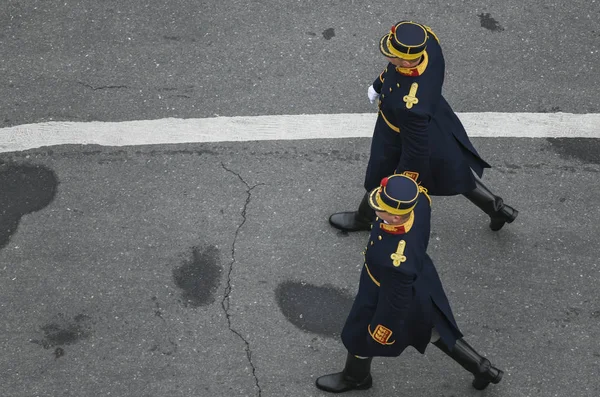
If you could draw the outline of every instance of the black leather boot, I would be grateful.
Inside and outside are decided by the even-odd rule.
[[[327,375],[319,377],[316,381],[316,386],[322,390],[334,393],[339,393],[354,390],[364,390],[369,389],[372,385],[372,378],[370,372],[372,358],[360,359],[349,353],[348,353],[345,367],[342,372]]]
[[[368,205],[368,193],[363,196],[363,198],[359,206],[358,211],[350,212],[343,212],[335,213],[329,217],[329,221],[332,226],[340,230],[348,232],[361,231],[370,231],[371,225],[375,218],[375,211]]]
[[[490,230],[497,231],[503,227],[505,223],[512,223],[516,218],[518,214],[518,211],[511,207],[503,203],[503,199],[495,195],[475,176],[476,187],[472,192],[463,193],[465,197],[490,216]]]
[[[433,343],[437,347],[468,371],[475,376],[471,386],[478,390],[483,390],[491,383],[498,384],[502,378],[503,371],[493,367],[488,359],[479,355],[475,350],[462,339],[457,340],[455,345],[451,351],[448,348],[440,338],[439,340]]]

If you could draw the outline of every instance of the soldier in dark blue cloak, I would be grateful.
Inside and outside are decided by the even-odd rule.
[[[462,124],[442,94],[445,69],[445,62],[438,38],[429,27],[414,22],[402,21],[392,27],[391,31],[381,38],[380,50],[390,63],[369,89],[368,94],[373,103],[377,99],[379,110],[371,145],[370,158],[366,173],[364,185],[367,192],[375,188],[384,176],[409,170],[416,173],[419,183],[428,189],[429,194],[445,196],[462,194],[491,217],[490,228],[495,231],[500,230],[504,224],[513,222],[519,212],[504,203],[502,199],[491,192],[480,180],[484,169],[492,167],[482,159],[470,141]],[[357,211],[334,213],[329,220],[334,227],[346,231],[369,230],[375,215],[368,205],[366,193]]]
[[[370,193],[367,200],[377,214],[365,253],[365,262],[361,274],[358,292],[341,334],[342,340],[348,352],[345,369],[341,372],[319,377],[316,382],[317,387],[323,390],[336,393],[356,389],[369,389],[372,384],[370,369],[372,356],[399,356],[408,346],[412,346],[423,354],[430,342],[440,349],[474,375],[473,387],[479,390],[485,389],[490,383],[499,383],[504,372],[491,365],[490,361],[477,353],[462,337],[436,269],[427,252],[430,233],[431,202],[425,188],[419,186],[407,173],[402,175],[396,174],[382,180],[381,185]]]

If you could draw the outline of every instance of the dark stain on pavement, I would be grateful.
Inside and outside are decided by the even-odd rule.
[[[577,159],[585,163],[600,164],[600,140],[592,138],[547,138],[547,142],[549,142],[555,152],[564,157],[571,159]]]
[[[329,40],[335,36],[334,28],[328,28],[322,32],[322,34],[325,39],[325,40]]]
[[[215,299],[214,296],[219,283],[221,272],[222,270],[218,263],[219,259],[219,251],[214,245],[202,248],[194,247],[192,251],[192,258],[184,263],[180,267],[173,270],[173,278],[175,283],[182,291],[182,302],[184,306],[197,307],[207,305],[213,303]]]
[[[54,352],[54,355],[56,359],[57,359],[65,355],[65,352],[63,348],[59,347],[57,347]]]
[[[26,214],[41,210],[53,200],[57,189],[58,181],[53,171],[43,166],[4,164],[0,164],[0,249],[7,245],[11,236],[17,229],[21,217]]]
[[[478,15],[479,17],[481,26],[484,28],[494,32],[499,32],[504,30],[504,28],[492,17],[491,17],[490,13],[482,13]]]
[[[279,285],[275,292],[278,305],[285,317],[295,326],[304,331],[321,335],[327,337],[335,338],[339,336],[352,305],[354,297],[347,292],[329,285],[318,286],[296,281],[286,281]]]
[[[41,339],[36,339],[30,340],[30,342],[41,346],[45,349],[55,348],[54,352],[55,358],[59,358],[65,355],[63,346],[73,344],[90,336],[91,332],[91,320],[89,316],[82,314],[77,315],[72,319],[68,319],[60,312],[55,320],[41,327],[44,337]]]

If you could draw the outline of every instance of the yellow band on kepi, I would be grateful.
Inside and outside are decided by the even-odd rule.
[[[404,215],[410,213],[415,207],[416,203],[409,208],[401,209],[395,208],[388,205],[381,200],[380,193],[380,187],[371,193],[369,197],[369,203],[372,208],[376,210],[386,212],[395,215]]]
[[[379,47],[381,52],[384,56],[393,58],[396,57],[395,55],[388,50],[388,43],[389,37],[391,33],[388,33],[381,38]]]
[[[410,213],[414,208],[416,204],[416,200],[412,206],[408,208],[399,209],[388,205],[382,201],[380,195],[381,187],[373,190],[369,195],[369,205],[377,211],[381,211],[389,213],[395,215],[404,215]]]
[[[420,51],[412,54],[408,53],[404,53],[397,50],[391,45],[390,40],[391,33],[382,37],[380,44],[380,49],[382,53],[386,56],[393,58],[400,58],[408,60],[413,60],[417,59],[422,56],[425,50]]]

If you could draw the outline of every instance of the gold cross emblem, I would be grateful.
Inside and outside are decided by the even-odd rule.
[[[409,94],[404,96],[403,100],[406,104],[406,109],[410,109],[416,104],[420,101],[416,98],[416,94],[418,87],[418,83],[414,82],[413,82],[410,87]]]
[[[405,255],[404,256],[404,251],[406,246],[406,242],[402,239],[398,244],[397,251],[390,256],[393,261],[393,265],[398,268],[401,264],[401,263],[406,261],[407,259]]]

